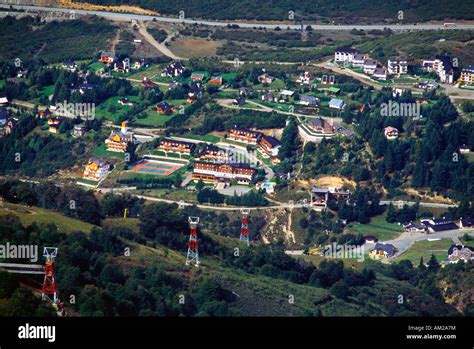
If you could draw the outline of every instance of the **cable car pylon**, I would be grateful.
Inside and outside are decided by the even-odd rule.
[[[241,241],[245,242],[249,247],[249,235],[248,222],[248,218],[250,211],[251,210],[247,208],[243,208],[240,210],[242,217],[240,233],[240,241]]]
[[[195,217],[189,216],[188,221],[190,225],[190,234],[189,238],[187,256],[186,261],[186,265],[190,265],[193,261],[195,263],[195,267],[199,267],[200,262],[199,257],[198,249],[197,230],[197,226],[199,223],[199,217]]]

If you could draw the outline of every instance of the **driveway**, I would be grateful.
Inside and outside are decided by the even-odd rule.
[[[410,248],[415,242],[422,241],[430,239],[437,239],[448,238],[452,239],[458,238],[462,236],[467,233],[472,236],[474,236],[474,229],[458,229],[454,230],[450,230],[431,234],[421,233],[413,233],[405,232],[396,238],[392,240],[383,241],[383,243],[388,243],[394,245],[398,251],[395,257],[401,254]]]

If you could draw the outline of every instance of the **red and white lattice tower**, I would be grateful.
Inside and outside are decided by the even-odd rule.
[[[197,230],[197,226],[199,223],[199,217],[190,217],[192,216],[188,217],[188,221],[190,225],[190,235],[188,244],[188,248],[186,261],[186,265],[190,265],[193,261],[194,262],[196,267],[198,267],[200,263],[199,258],[198,249]]]
[[[242,223],[240,231],[240,241],[242,241],[246,242],[247,245],[249,245],[249,237],[248,220],[248,216],[250,212],[251,211],[247,208],[244,208],[240,210],[242,215]]]
[[[43,255],[46,259],[45,268],[45,274],[44,281],[42,287],[42,300],[49,300],[55,304],[60,303],[57,294],[57,286],[55,278],[54,263],[57,256],[58,248],[52,247],[44,247]]]

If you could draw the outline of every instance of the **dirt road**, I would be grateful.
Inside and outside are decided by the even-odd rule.
[[[154,47],[164,55],[171,58],[175,60],[187,60],[187,58],[176,56],[166,45],[166,43],[170,40],[170,36],[168,36],[166,40],[162,43],[157,42],[152,35],[147,32],[145,23],[143,22],[139,22],[139,32],[144,38],[148,43]]]

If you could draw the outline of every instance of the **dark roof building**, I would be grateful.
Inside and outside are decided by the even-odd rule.
[[[472,217],[461,217],[459,221],[459,226],[462,228],[470,228],[474,226],[474,218]]]
[[[396,251],[394,245],[390,244],[376,243],[374,247],[369,253],[372,258],[377,259],[381,258],[386,258],[394,256]]]
[[[421,223],[426,226],[426,227],[429,231],[433,233],[436,232],[450,230],[454,230],[460,228],[452,221],[448,220],[444,218],[436,218],[438,219],[432,218],[434,219],[427,219],[421,220]]]

